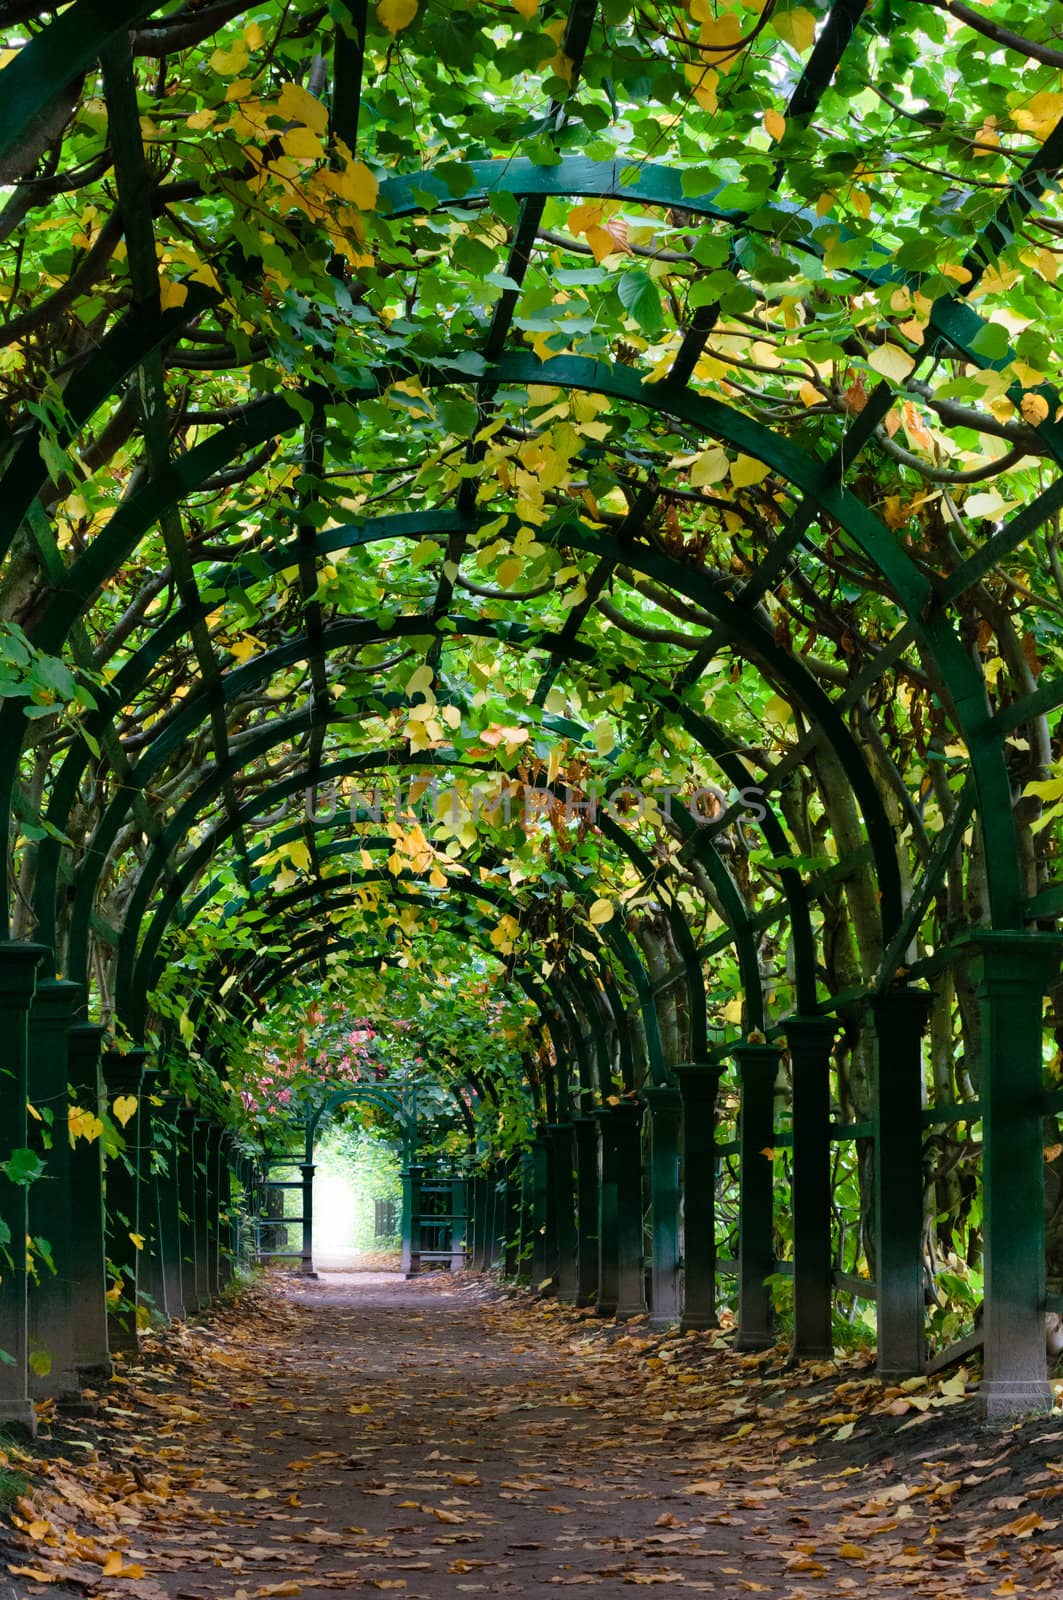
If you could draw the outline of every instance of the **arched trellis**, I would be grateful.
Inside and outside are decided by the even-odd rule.
[[[82,866],[75,905],[70,971],[80,970],[85,957],[88,923],[96,878],[106,859],[110,841],[118,834],[137,788],[147,783],[158,766],[209,710],[192,702],[168,724],[136,767],[135,782],[117,795],[97,832],[86,864]],[[270,653],[229,675],[224,686],[226,698],[235,697],[239,690],[265,678],[271,671],[303,655],[308,647],[298,642],[294,646]],[[896,904],[896,866],[892,843],[879,802],[861,761],[860,791],[870,794],[879,812],[879,825],[873,835],[878,863],[894,888],[882,890],[883,904]],[[760,1023],[759,984],[748,941],[742,946],[747,993],[753,1004],[753,1026]],[[359,624],[338,624],[327,642],[336,647],[361,638],[367,631]],[[714,875],[717,886],[729,898],[730,908],[739,923],[748,922],[740,904],[729,890],[726,874],[721,868]],[[247,761],[270,746],[266,734],[250,739],[242,754]],[[413,618],[393,627],[388,637],[400,636],[403,631],[417,634],[425,626],[422,618]],[[267,736],[276,743],[292,732],[302,731],[298,715]],[[695,731],[712,730],[707,720],[690,718]],[[808,958],[801,961],[799,970],[805,975],[807,996]],[[72,760],[71,779],[83,758],[76,755]],[[40,879],[45,888],[53,879],[49,871]],[[812,697],[813,705],[824,699],[817,690]],[[214,787],[224,781],[224,774],[215,774]],[[719,747],[719,735],[711,733],[712,742]],[[824,704],[819,704],[821,715],[829,716]],[[68,782],[63,792],[72,794],[72,784]],[[805,918],[796,922],[798,930],[805,925]],[[798,947],[807,950],[807,937]],[[857,770],[854,756],[850,770]],[[53,862],[57,851],[50,851]]]
[[[353,966],[377,967],[385,951],[366,957],[363,942],[339,936],[330,923],[293,936],[287,958],[266,957],[258,960],[250,956],[241,969],[250,987],[235,1004],[235,1013],[244,1018],[272,992],[290,982],[293,971],[334,952],[359,952]],[[564,1082],[581,1040],[573,1026],[574,1008],[567,998],[565,985],[556,979],[544,980],[535,971],[514,966],[511,978],[537,1009],[554,1046],[559,1068],[558,1082]],[[486,922],[471,912],[459,920],[454,905],[437,907],[428,901],[442,922],[455,929],[486,931]],[[549,1079],[543,1086],[545,1093],[533,1107],[538,1115],[548,1120],[556,1114],[558,1095]],[[193,1007],[192,1015],[198,1025],[210,998],[204,994]],[[410,904],[425,904],[425,897],[406,893],[403,898]],[[578,977],[568,978],[578,998],[582,998]],[[210,1045],[206,1039],[205,1048],[209,1053]]]
[[[611,932],[608,924],[604,932],[620,963],[633,980],[646,1031],[651,1074],[655,1082],[666,1082],[667,1070],[660,1051],[660,1041],[646,977],[629,939],[620,928]],[[590,1090],[581,1031],[571,1023],[571,1008],[565,992],[570,983],[586,1014],[589,982],[579,961],[572,961],[573,974],[563,982],[554,975],[539,981],[552,993],[559,1013],[567,1015],[569,1036],[576,1061],[583,1067],[583,1089]],[[496,887],[476,881],[450,884],[446,896],[472,901],[480,900],[504,910],[519,906],[517,901]],[[443,893],[409,893],[404,886],[412,880],[402,875],[388,902],[410,903],[437,913],[447,907]],[[276,899],[272,910],[275,916],[296,909],[319,892],[319,885],[312,882]],[[387,871],[360,872],[335,883],[337,888],[376,883],[388,883],[391,876]],[[330,910],[334,912],[364,904],[357,889],[330,897]],[[335,843],[340,853],[360,849],[360,843],[341,839]],[[558,1080],[559,1102],[568,1105],[568,1087],[564,1076]],[[492,926],[483,915],[473,911],[472,916],[486,935]]]
[[[1010,793],[1001,740],[987,723],[983,683],[948,622],[929,583],[891,537],[883,524],[825,471],[828,463],[815,461],[738,412],[715,401],[672,390],[666,385],[649,385],[628,370],[572,357],[540,362],[528,356],[505,357],[483,375],[485,383],[543,384],[565,389],[583,389],[640,404],[663,415],[698,427],[703,437],[729,443],[768,465],[802,493],[817,514],[829,514],[845,529],[889,583],[913,633],[937,663],[951,695],[961,733],[967,738],[982,814],[996,816],[1006,799],[1005,815],[1010,815]],[[1023,915],[1016,854],[987,851],[996,925],[1013,926]],[[55,649],[80,606],[75,598],[81,589],[76,562],[66,587],[44,612],[34,636],[46,648]],[[829,700],[810,679],[798,699],[812,715],[839,730]],[[842,752],[849,741],[843,739],[838,752],[871,818],[879,810],[878,798],[858,762],[850,766]],[[766,639],[755,643],[787,683],[792,676],[792,664]],[[94,541],[89,577],[93,590],[104,572],[98,547],[109,542],[106,533]],[[893,923],[899,916],[896,887],[888,881],[881,885],[885,917],[893,904]],[[740,639],[748,642],[752,629],[731,605],[728,618]],[[452,382],[465,376],[445,369],[421,377],[423,382]],[[263,439],[273,436],[279,417],[272,411],[258,420],[267,424]],[[712,613],[718,594],[691,596]],[[184,486],[193,487],[187,467],[198,446],[182,459]],[[649,558],[648,576],[662,577],[657,558]],[[603,553],[603,542],[591,534],[592,543],[582,546]],[[565,540],[579,544],[571,524],[565,524]],[[148,516],[160,515],[165,502],[155,500]],[[129,546],[125,539],[113,557],[123,558]],[[879,862],[880,872],[889,855],[883,847]]]
[[[892,402],[892,389],[879,384],[862,415],[847,426],[842,442],[829,459],[804,458],[800,475],[772,435],[767,446],[737,408],[710,410],[686,389],[702,336],[714,313],[694,317],[671,372],[660,385],[648,385],[634,373],[595,364],[591,370],[564,356],[541,364],[501,355],[518,292],[507,287],[491,325],[482,372],[477,372],[477,398],[490,397],[498,383],[539,382],[609,394],[617,404],[647,405],[656,413],[696,428],[699,438],[720,438],[769,465],[800,495],[769,555],[745,585],[737,602],[717,597],[714,615],[722,642],[733,640],[748,660],[758,661],[759,639],[738,627],[729,611],[747,612],[802,543],[815,554],[806,534],[816,516],[824,512],[846,530],[883,578],[906,620],[876,663],[883,666],[914,642],[942,673],[945,695],[970,751],[973,781],[947,837],[955,845],[972,813],[983,830],[989,877],[989,907],[994,927],[1015,934],[1041,901],[1028,902],[1028,886],[1023,884],[1004,748],[1004,733],[1016,725],[1021,706],[991,720],[977,663],[967,659],[954,624],[955,600],[1000,556],[1029,536],[1062,498],[1057,482],[986,541],[986,548],[944,582],[927,577],[876,520],[852,505],[838,488],[847,469]],[[47,648],[60,646],[68,623],[83,610],[95,584],[112,575],[143,529],[207,479],[210,459],[225,465],[272,424],[277,435],[290,431],[293,424],[280,399],[263,404],[250,418],[162,468],[71,565],[42,603],[35,638]],[[551,194],[608,195],[639,204],[681,207],[737,233],[755,231],[764,221],[716,204],[714,193],[686,195],[675,171],[642,163],[634,183],[623,168],[578,167],[564,157],[546,170],[527,163],[469,164],[462,198],[476,203],[490,192],[511,194],[519,203],[525,254],[523,266],[515,247],[511,255],[519,289],[530,239],[534,239],[542,218],[541,197]],[[2,82],[13,90],[0,115],[0,148],[29,110],[45,106],[73,69],[92,62],[100,38],[117,37],[128,23],[151,14],[154,7],[125,4],[104,17],[92,0],[78,0],[7,68]],[[101,341],[99,351],[75,376],[67,391],[66,440],[114,392],[122,379],[214,302],[211,293],[192,283],[184,306],[160,317],[148,298]],[[864,773],[863,820],[876,852],[886,953],[879,979],[879,992],[886,992],[918,916],[903,906],[890,830],[883,814],[874,810],[875,790],[857,751],[853,771]],[[1057,127],[1009,188],[998,212],[964,257],[968,293],[1042,190],[1063,155],[1063,136]],[[790,118],[808,117],[857,29],[862,7],[850,0],[834,4],[786,109]],[[1007,366],[1014,351],[985,360],[976,346],[984,324],[953,289],[933,305],[922,340],[912,340],[919,355],[953,351],[982,368]],[[30,429],[15,452],[1,502],[14,516],[29,507],[45,481],[38,449],[41,434]],[[384,201],[394,219],[419,211],[434,199],[445,207],[457,198],[443,177],[432,173],[385,184]],[[771,209],[773,230],[799,248],[817,251],[816,220],[777,195]],[[870,244],[864,262],[852,271],[858,283],[910,285],[918,280],[891,267]],[[833,738],[859,691],[854,683],[840,698],[821,697],[813,704],[790,684],[796,702],[823,730],[822,705],[828,706],[835,720]],[[571,14],[565,38],[576,73],[596,7],[580,0]],[[606,560],[615,548],[598,529],[574,532],[569,524],[554,530],[559,541]],[[1039,434],[1058,460],[1060,431],[1054,420],[1056,397],[1045,385],[1036,390],[1049,412]],[[810,935],[804,942],[802,1010],[815,1010],[814,950]],[[434,372],[421,374],[429,385],[468,382],[470,366],[448,366],[445,357]],[[808,917],[807,902],[795,873],[784,886],[790,897],[793,929]],[[314,721],[306,773],[316,779],[325,723]],[[913,894],[913,906],[924,905],[934,885],[930,868]],[[202,688],[205,708],[218,705],[219,685],[208,677]],[[364,397],[380,393],[393,372],[366,380]],[[1052,686],[1022,704],[1034,710],[1052,703]],[[80,929],[91,914],[92,895],[79,903]],[[712,830],[697,836],[696,849],[712,851]],[[316,643],[309,623],[307,659],[313,669]],[[357,123],[348,95],[345,127],[350,131]],[[775,186],[785,181],[785,159],[780,151]],[[327,406],[328,396],[311,390],[310,405]],[[49,906],[41,928],[54,927],[54,913]],[[317,545],[310,537],[299,544],[305,555]],[[90,24],[98,29],[91,39],[77,30]],[[87,935],[78,934],[77,952],[87,949]],[[5,713],[5,727],[10,732],[18,718]],[[1006,1094],[999,1105],[1002,1118],[1009,1112]],[[188,606],[183,621],[189,625],[196,607]],[[14,740],[5,742],[5,756],[16,749]],[[993,1163],[991,1138],[987,1138],[987,1159]],[[949,960],[949,951],[935,953],[935,960]],[[988,1104],[996,1090],[991,1082],[986,1091]],[[754,1007],[746,1027],[759,1018]],[[1024,1049],[1033,1037],[1026,1027]],[[669,559],[651,551],[658,563]],[[61,827],[67,811],[57,811]]]

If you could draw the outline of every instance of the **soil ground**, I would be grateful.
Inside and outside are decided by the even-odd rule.
[[[394,1274],[326,1273],[317,1282],[275,1277],[240,1303],[158,1339],[101,1394],[99,1417],[55,1422],[43,1441],[44,1474],[20,1502],[1,1597],[82,1592],[140,1600],[262,1600],[393,1591],[404,1600],[480,1595],[552,1595],[565,1586],[595,1586],[607,1597],[637,1585],[685,1588],[724,1597],[850,1596],[871,1585],[878,1600],[904,1596],[980,1597],[1060,1592],[1063,1587],[1063,1411],[1003,1430],[978,1426],[963,1375],[884,1390],[860,1359],[787,1370],[780,1351],[742,1358],[718,1335],[658,1335],[639,1322],[619,1328],[474,1278],[404,1280]]]

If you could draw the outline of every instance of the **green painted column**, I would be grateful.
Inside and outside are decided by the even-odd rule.
[[[154,1118],[153,1158],[155,1170],[157,1210],[157,1233],[162,1265],[162,1297],[165,1314],[170,1321],[184,1320],[185,1315],[182,1257],[182,1228],[180,1211],[179,1139],[176,1125],[179,1112],[179,1102],[175,1096],[165,1096]]]
[[[837,1024],[832,1018],[791,1016],[782,1021],[791,1061],[793,1144],[792,1187],[794,1243],[794,1354],[800,1358],[829,1359],[833,1356],[833,1263],[831,1237],[832,1193],[830,1124],[830,1065]]]
[[[510,1158],[506,1171],[506,1179],[501,1266],[502,1275],[508,1282],[518,1278],[520,1267],[522,1200],[522,1178],[523,1164],[521,1158]]]
[[[106,1250],[103,1184],[104,1179],[102,1139],[76,1139],[69,1158],[71,1209],[71,1258],[70,1311],[75,1364],[81,1381],[90,1385],[103,1383],[113,1374],[108,1342]],[[97,1117],[104,1105],[100,1055],[104,1027],[80,1021],[69,1029],[69,1097],[72,1105]]]
[[[618,1279],[616,1317],[621,1321],[647,1312],[645,1277],[645,1253],[641,1127],[644,1108],[636,1102],[626,1101],[611,1110],[616,1134],[617,1234]]]
[[[643,1089],[642,1097],[650,1112],[651,1327],[666,1328],[678,1323],[681,1310],[680,1249],[680,1131],[682,1100],[678,1087],[660,1085]]]
[[[232,1281],[239,1248],[233,1205],[233,1179],[238,1157],[232,1136],[228,1130],[223,1130],[220,1152],[219,1178],[220,1240],[218,1268],[219,1290],[224,1290]]]
[[[80,1384],[76,1366],[72,1319],[72,1287],[75,1269],[72,1245],[72,1204],[68,1118],[69,1032],[84,993],[80,985],[60,979],[39,979],[29,1014],[29,1053],[33,1076],[31,1102],[43,1121],[36,1126],[30,1141],[40,1150],[45,1170],[29,1190],[29,1235],[48,1241],[54,1270],[38,1254],[35,1277],[30,1280],[28,1299],[28,1339],[31,1364],[29,1391],[35,1398],[54,1397],[61,1403],[80,1402]]]
[[[779,1049],[769,1044],[741,1044],[732,1051],[738,1067],[740,1088],[739,1136],[740,1156],[739,1243],[739,1326],[735,1345],[740,1350],[766,1349],[774,1342],[771,1294],[764,1280],[774,1273],[773,1183],[774,1089],[779,1066]]]
[[[598,1285],[595,1309],[598,1316],[615,1317],[619,1295],[619,1251],[616,1129],[611,1107],[597,1108],[592,1114],[597,1124],[598,1140]]]
[[[990,1420],[1051,1408],[1052,1392],[1048,1382],[1044,1319],[1046,1287],[1044,1196],[1044,995],[1059,973],[1063,941],[1057,934],[975,931],[956,942],[969,949],[976,962],[976,982],[982,1017],[983,1217],[985,1248],[984,1373],[980,1396],[983,1413]]]
[[[209,1309],[211,1298],[209,1270],[210,1250],[210,1201],[208,1163],[209,1120],[200,1114],[194,1116],[192,1130],[194,1189],[193,1223],[195,1235],[195,1282],[196,1290],[195,1309],[200,1312]]]
[[[921,1042],[934,1000],[931,993],[901,988],[873,998],[871,1006],[875,1035],[875,1273],[877,1288],[877,1370],[883,1378],[906,1377],[922,1373],[925,1362],[925,1299],[923,1249],[923,1125],[924,1078]]]
[[[576,1304],[580,1306],[595,1305],[598,1291],[599,1256],[598,1249],[598,1127],[593,1117],[580,1115],[573,1119],[575,1146],[575,1206],[577,1241],[577,1281]]]
[[[27,1264],[25,1246],[29,1216],[27,1186],[0,1172],[0,1350],[7,1359],[0,1360],[0,1427],[14,1428],[33,1436],[36,1432],[36,1415],[28,1386]],[[10,1161],[15,1151],[27,1150],[29,1069],[28,1048],[28,1018],[40,964],[52,954],[45,946],[6,941],[0,943],[0,1035],[5,1041],[3,1067],[0,1071],[0,1158]]]
[[[302,1205],[301,1252],[299,1274],[303,1277],[316,1280],[318,1276],[313,1264],[313,1180],[316,1166],[312,1163],[300,1164]],[[213,1191],[213,1215],[216,1235],[217,1222],[218,1184],[216,1179]],[[220,1142],[221,1129],[217,1128],[217,1137]],[[215,1252],[215,1267],[214,1284],[217,1280]]]
[[[220,1178],[222,1129],[219,1124],[209,1120],[206,1130],[204,1159],[207,1206],[207,1275],[208,1297],[212,1302],[219,1290],[220,1236]]]
[[[529,1148],[522,1152],[520,1160],[520,1215],[516,1277],[518,1283],[526,1285],[534,1281],[535,1230],[535,1189],[536,1185],[535,1162],[533,1150]]]
[[[485,1270],[486,1198],[486,1185],[482,1171],[475,1167],[470,1169],[466,1181],[469,1198],[468,1263],[471,1270],[479,1272]]]
[[[533,1174],[533,1229],[532,1282],[535,1287],[544,1286],[555,1277],[556,1267],[553,1252],[550,1144],[547,1136],[540,1131],[532,1143]]]
[[[716,1307],[716,1265],[717,1257],[715,1196],[717,1167],[716,1145],[717,1097],[722,1067],[705,1063],[688,1063],[677,1068],[682,1101],[683,1293],[680,1326],[683,1331],[710,1329],[718,1326]]]
[[[451,1222],[450,1229],[450,1269],[451,1273],[463,1271],[467,1263],[466,1251],[466,1234],[468,1230],[468,1218],[471,1208],[471,1203],[468,1197],[469,1186],[467,1178],[456,1176],[449,1181],[449,1198]]]
[[[553,1202],[558,1299],[567,1304],[575,1304],[578,1297],[578,1238],[575,1187],[575,1137],[572,1121],[562,1121],[548,1126],[551,1145],[551,1170],[553,1185]]]
[[[138,1163],[140,1234],[144,1241],[138,1265],[138,1302],[142,1316],[155,1323],[167,1317],[162,1207],[156,1156],[156,1132],[158,1071],[153,1065],[145,1068],[142,1079],[138,1123]]]
[[[421,1185],[424,1169],[419,1163],[410,1163],[403,1173],[403,1200],[401,1269],[407,1278],[418,1275],[420,1271],[421,1235],[420,1213],[421,1209]]]
[[[506,1196],[506,1177],[504,1169],[499,1163],[492,1162],[489,1172],[488,1188],[489,1198],[488,1271],[501,1273],[504,1248],[504,1227]]]
[[[196,1210],[196,1185],[194,1134],[196,1118],[194,1110],[182,1104],[178,1109],[175,1127],[179,1209],[182,1300],[186,1316],[193,1316],[198,1309],[197,1235],[195,1226]],[[253,1213],[257,1215],[259,1208],[257,1202]]]
[[[102,1065],[108,1108],[125,1141],[125,1149],[107,1160],[105,1171],[106,1243],[108,1261],[118,1276],[121,1292],[120,1300],[108,1304],[109,1347],[113,1353],[135,1353],[137,1346],[136,1310],[141,1254],[132,1236],[140,1236],[140,1212],[141,1190],[138,1167],[140,1156],[140,1094],[146,1050],[136,1049],[124,1054],[110,1048],[103,1054]],[[135,1101],[135,1109],[126,1116],[122,1102]]]

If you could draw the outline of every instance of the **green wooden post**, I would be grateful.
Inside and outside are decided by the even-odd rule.
[[[598,1129],[593,1117],[580,1115],[573,1119],[575,1143],[577,1262],[577,1281],[576,1304],[580,1306],[595,1305],[598,1289]]]
[[[597,1108],[592,1114],[598,1127],[598,1287],[595,1308],[597,1314],[604,1317],[616,1316],[619,1292],[619,1248],[616,1126],[611,1107]]]
[[[739,1233],[739,1329],[735,1344],[739,1350],[767,1349],[773,1342],[771,1293],[765,1281],[774,1271],[773,1190],[774,1088],[779,1066],[779,1050],[769,1044],[740,1044],[732,1052],[738,1065],[741,1097],[739,1124],[740,1166]]]
[[[1051,1408],[1053,1395],[1048,1381],[1044,1321],[1046,1288],[1043,1129],[1045,1111],[1043,1010],[1045,993],[1059,972],[1063,940],[1054,934],[975,930],[956,942],[970,950],[977,963],[977,989],[982,1015],[983,1205],[985,1252],[984,1373],[980,1396],[983,1413],[989,1420]]]
[[[474,1167],[469,1170],[466,1180],[469,1199],[468,1246],[468,1267],[474,1271],[482,1271],[484,1267],[484,1250],[486,1190],[482,1171]]]
[[[121,1301],[108,1304],[109,1343],[112,1353],[135,1353],[137,1346],[136,1312],[141,1254],[132,1237],[140,1234],[140,1094],[146,1050],[136,1049],[124,1054],[112,1049],[103,1054],[102,1065],[107,1098],[111,1113],[116,1119],[115,1102],[134,1100],[137,1106],[120,1127],[126,1149],[107,1160],[105,1176],[107,1258],[117,1274],[121,1292]]]
[[[233,1213],[233,1177],[234,1167],[239,1158],[231,1133],[224,1129],[219,1152],[219,1205],[220,1219],[218,1272],[219,1290],[224,1290],[232,1280],[239,1247],[235,1220]]]
[[[682,1102],[683,1267],[683,1297],[680,1324],[682,1331],[709,1329],[719,1326],[716,1308],[716,1269],[717,1253],[715,1199],[717,1159],[716,1154],[716,1103],[722,1067],[703,1063],[688,1063],[677,1068]]]
[[[306,1163],[300,1166],[301,1180],[302,1209],[301,1254],[299,1268],[300,1276],[311,1279],[317,1279],[318,1275],[314,1267],[313,1258],[313,1182],[315,1167],[313,1163]],[[217,1213],[217,1199],[218,1189],[215,1185],[215,1218]]]
[[[522,1161],[518,1158],[510,1158],[506,1171],[505,1201],[503,1220],[503,1244],[501,1262],[502,1275],[508,1282],[518,1278],[520,1267],[522,1200]]]
[[[495,1162],[491,1166],[490,1185],[491,1214],[489,1265],[488,1269],[501,1275],[503,1270],[505,1230],[506,1203],[508,1186],[506,1170],[502,1164]]]
[[[423,1166],[417,1163],[409,1163],[404,1174],[403,1189],[402,1246],[401,1269],[407,1278],[418,1275],[421,1267],[421,1183],[424,1171]]]
[[[84,993],[80,985],[63,980],[39,978],[29,1015],[29,1054],[33,1072],[32,1103],[39,1115],[49,1117],[50,1148],[43,1150],[44,1171],[29,1190],[29,1235],[48,1241],[54,1269],[38,1259],[36,1279],[28,1285],[28,1340],[31,1359],[48,1370],[29,1374],[30,1393],[39,1398],[54,1396],[62,1404],[81,1400],[72,1326],[72,1289],[75,1267],[72,1251],[72,1206],[68,1118],[69,1030]]]
[[[551,1146],[557,1287],[558,1298],[566,1304],[575,1304],[578,1297],[578,1236],[575,1206],[575,1139],[573,1125],[570,1120],[548,1125]]]
[[[195,1236],[195,1295],[194,1306],[197,1311],[206,1311],[210,1304],[209,1255],[209,1194],[207,1160],[209,1121],[201,1115],[194,1115],[192,1123],[193,1177],[194,1188],[193,1203],[193,1224]]]
[[[554,1275],[552,1228],[550,1148],[547,1136],[540,1131],[532,1143],[533,1171],[533,1231],[532,1282],[537,1287],[547,1284]]]
[[[81,1381],[90,1385],[106,1381],[112,1374],[108,1340],[106,1256],[102,1140],[98,1137],[92,1140],[79,1138],[70,1151],[71,1259],[70,1312],[75,1365]],[[103,1087],[100,1066],[100,1053],[104,1027],[84,1022],[74,1023],[69,1033],[69,1096],[73,1106],[97,1116],[103,1108]]]
[[[934,999],[928,992],[903,988],[875,997],[871,1003],[875,1035],[875,1275],[877,1286],[877,1370],[883,1378],[912,1376],[922,1372],[925,1362],[925,1326],[923,1178],[922,1161],[924,1079],[921,1042]]]
[[[450,1227],[450,1248],[451,1252],[449,1270],[453,1273],[463,1271],[467,1265],[466,1246],[467,1220],[471,1205],[468,1195],[469,1191],[469,1181],[460,1175],[452,1178],[449,1184],[449,1198],[451,1222]]]
[[[518,1246],[517,1283],[526,1284],[534,1282],[534,1260],[536,1244],[535,1213],[535,1201],[536,1179],[534,1151],[529,1148],[522,1152],[520,1160],[520,1217]]]
[[[0,1173],[0,1350],[7,1359],[0,1361],[0,1426],[16,1428],[33,1436],[36,1432],[36,1414],[28,1389],[27,1267],[25,1244],[29,1217],[27,1188]],[[38,965],[52,954],[45,946],[8,941],[0,942],[0,1034],[5,1044],[0,1079],[0,1125],[3,1140],[0,1157],[9,1160],[13,1151],[27,1149],[27,1104],[29,1085],[28,1016],[36,985]]]
[[[805,1358],[830,1359],[833,1355],[833,1266],[831,1230],[830,1060],[837,1024],[831,1018],[791,1016],[782,1022],[791,1058],[793,1141],[792,1192],[794,1240],[794,1355]]]
[[[186,1313],[184,1299],[180,1181],[180,1148],[178,1127],[179,1103],[175,1096],[166,1096],[154,1119],[153,1159],[155,1170],[158,1239],[161,1257],[163,1308],[169,1321],[184,1320]]]
[[[679,1207],[680,1125],[682,1102],[679,1087],[660,1085],[643,1089],[642,1097],[650,1112],[651,1326],[665,1329],[677,1323],[681,1311]]]
[[[198,1309],[198,1289],[196,1215],[196,1183],[194,1138],[196,1117],[194,1111],[186,1105],[180,1105],[175,1125],[176,1159],[178,1182],[182,1300],[186,1316],[194,1315]],[[257,1215],[259,1208],[257,1203],[253,1211]]]
[[[646,1313],[642,1153],[641,1140],[642,1106],[636,1102],[626,1101],[613,1109],[612,1115],[616,1133],[617,1235],[618,1277],[616,1318],[622,1320]]]
[[[137,1121],[140,1236],[144,1239],[138,1262],[138,1305],[143,1308],[141,1314],[157,1319],[166,1317],[166,1300],[160,1194],[155,1158],[156,1130],[157,1069],[153,1066],[145,1069],[141,1082],[140,1109]]]

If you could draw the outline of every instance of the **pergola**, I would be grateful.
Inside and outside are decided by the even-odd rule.
[[[992,1416],[1048,1406],[1044,1313],[1063,1308],[1063,1169],[1044,1003],[1061,972],[1055,804],[1063,446],[1050,333],[1063,147],[1062,51],[1018,6],[927,3],[517,3],[76,0],[62,8],[0,3],[12,53],[0,72],[8,391],[0,500],[6,701],[0,715],[0,793],[10,821],[0,993],[7,1056],[0,1091],[12,1158],[0,1183],[10,1262],[0,1287],[0,1420],[30,1422],[32,1393],[66,1393],[136,1337],[138,1298],[183,1314],[224,1280],[231,1172],[248,1181],[252,1153],[218,1091],[234,1040],[276,997],[386,959],[405,911],[426,949],[440,928],[477,951],[538,1014],[549,1060],[524,1085],[537,1134],[522,1167],[480,1150],[480,1265],[504,1257],[495,1188],[523,1197],[537,1275],[604,1313],[713,1327],[723,1283],[736,1276],[738,1342],[754,1350],[776,1339],[771,1278],[792,1273],[794,1354],[829,1358],[838,1295],[875,1303],[881,1373],[924,1371],[938,1139],[963,1173],[967,1267],[984,1266],[985,1411]],[[842,1167],[863,1196],[854,1257],[838,1234]],[[103,1109],[114,1139],[60,1138],[69,1107]],[[408,790],[435,780],[461,816],[419,815]],[[510,810],[468,820],[478,784]],[[40,1151],[26,1101],[59,1131]]]

